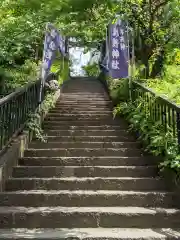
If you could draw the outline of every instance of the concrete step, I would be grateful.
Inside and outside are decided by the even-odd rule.
[[[138,149],[136,149],[130,148],[132,149],[126,148],[105,148],[107,149],[101,148],[85,148],[87,149],[81,148],[72,148],[64,149],[66,148],[48,149],[30,149],[29,147],[29,149],[25,151],[25,157],[46,157],[59,157],[57,156],[66,157],[79,157],[100,156],[109,156],[109,157],[113,156],[117,156],[121,157],[121,156],[125,157],[132,156],[140,156],[142,155],[142,151]]]
[[[109,97],[101,96],[92,96],[88,95],[90,96],[80,95],[68,95],[66,96],[61,96],[59,101],[65,101],[63,102],[68,101],[83,101],[87,102],[92,101],[98,101],[96,102],[103,101],[109,101]]]
[[[102,102],[104,101],[99,102],[101,101],[95,102],[96,101],[92,102],[93,101],[86,102],[78,101],[80,102],[74,101],[60,101],[62,102],[57,102],[55,106],[57,108],[66,107],[71,108],[69,107],[74,108],[83,108],[81,109],[85,108],[87,109],[92,108],[94,108],[99,109],[97,108],[111,107],[113,106],[111,102],[110,101]]]
[[[107,111],[111,111],[112,113],[112,108],[108,106],[98,106],[98,109],[97,106],[84,106],[86,105],[82,106],[83,105],[79,106],[80,105],[72,106],[67,105],[63,104],[65,105],[59,106],[58,105],[54,107],[54,108],[50,110],[50,112],[53,111],[51,112],[56,111],[67,111],[71,110],[72,112],[72,110],[77,111],[86,111],[90,112],[93,111],[100,111],[98,112]]]
[[[73,177],[69,178],[12,178],[7,180],[6,187],[6,191],[29,190],[110,190],[133,191],[162,191],[167,190],[163,180],[158,178],[121,178],[123,177],[117,178],[104,178],[100,177],[94,178],[78,178]]]
[[[54,122],[58,123],[60,121],[72,121],[76,120],[74,121],[81,120],[79,121],[84,120],[100,120],[113,121],[113,120],[112,116],[108,115],[103,115],[105,114],[100,115],[96,116],[98,115],[93,115],[89,116],[84,114],[85,115],[69,115],[65,114],[67,115],[54,116],[48,115],[45,119],[45,121],[49,121],[53,122],[52,125]]]
[[[94,125],[96,126],[90,125],[74,125],[76,126],[70,125],[64,125],[64,126],[62,125],[58,126],[58,129],[61,130],[78,130],[76,131],[83,130],[87,130],[85,131],[90,130],[88,131],[95,130],[95,131],[102,130],[117,130],[115,131],[119,130],[123,130],[127,129],[126,126],[128,127],[127,123],[121,122],[120,125]]]
[[[114,136],[118,137],[121,136],[126,136],[126,137],[131,134],[128,133],[128,130],[123,129],[119,130],[109,130],[111,129],[105,130],[91,130],[88,129],[84,130],[53,130],[49,130],[45,132],[49,135],[58,136],[91,136],[105,136],[103,137]],[[45,125],[44,123],[44,127],[47,126],[47,121]],[[50,122],[49,125],[53,123],[51,122]],[[54,122],[53,124],[55,124]]]
[[[104,109],[100,109],[96,110],[98,109],[91,110],[83,109],[85,110],[77,109],[55,109],[57,108],[50,110],[49,113],[50,116],[57,116],[66,114],[79,115],[92,115],[97,114],[95,115],[102,114],[111,115],[112,117],[112,111],[108,110],[110,111]]]
[[[75,141],[69,142],[71,141],[65,142],[60,141],[58,142],[40,142],[36,141],[29,144],[29,148],[38,149],[44,149],[64,148],[114,148],[112,147],[119,148],[140,148],[140,143],[136,142],[98,142],[86,142],[78,141],[80,142]]]
[[[60,99],[63,98],[74,98],[78,97],[87,98],[108,98],[109,100],[109,96],[105,93],[102,92],[98,93],[87,93],[89,92],[85,93],[80,92],[78,93],[79,92],[68,94],[70,93],[64,93],[62,92]]]
[[[77,104],[79,104],[83,106],[87,104],[88,105],[96,105],[94,106],[102,105],[106,105],[108,104],[109,105],[113,103],[109,100],[99,99],[100,100],[94,99],[82,99],[62,100],[62,99],[58,101],[57,100],[56,107],[59,103],[60,105],[63,104],[67,104],[69,105],[74,104],[72,105]]]
[[[57,132],[58,133],[51,132],[46,130],[46,134],[45,138],[47,142],[62,142],[64,141],[69,142],[67,141],[73,142],[71,141],[77,142],[82,141],[82,142],[86,141],[99,142],[117,142],[121,141],[122,142],[127,142],[132,141],[130,142],[136,141],[134,137],[130,136],[126,135],[128,136],[56,136],[54,135],[59,133]],[[58,129],[57,130],[58,132]]]
[[[81,117],[87,118],[91,118],[95,117],[99,118],[97,117],[101,118],[103,117],[103,118],[107,117],[105,118],[110,118],[112,119],[113,117],[111,112],[109,113],[94,113],[90,112],[92,113],[87,112],[75,113],[76,114],[70,113],[62,113],[58,112],[60,113],[50,113],[46,116],[49,117],[51,117],[55,119],[59,119],[63,117],[65,117],[70,118],[68,117],[77,118],[83,118]]]
[[[73,114],[97,114],[99,113],[112,114],[112,111],[108,109],[102,109],[104,108],[100,109],[98,107],[98,110],[94,108],[95,109],[91,109],[83,108],[85,109],[79,108],[80,109],[76,108],[77,109],[69,108],[53,108],[55,109],[51,109],[49,112],[49,114],[64,114],[68,113]]]
[[[85,126],[91,125],[95,126],[108,125],[112,125],[112,127],[117,126],[119,126],[123,124],[123,121],[122,123],[119,121],[111,119],[110,120],[104,119],[95,120],[93,119],[83,119],[81,120],[59,120],[56,125],[59,126],[80,126],[84,125]],[[47,121],[46,119],[42,125],[42,126],[46,126],[50,127],[50,126],[54,125],[54,121]]]
[[[6,192],[0,193],[0,206],[11,206],[34,207],[62,206],[79,207],[111,207],[115,206],[124,207],[159,207],[168,208],[173,205],[173,200],[174,194],[169,192],[147,192],[125,191],[104,191],[106,190],[92,191],[81,190],[75,191],[70,191],[64,190],[60,191],[50,190],[52,191],[40,190],[36,191],[28,191]]]
[[[59,207],[40,207],[36,208],[30,207],[31,208],[20,207],[14,206],[16,207],[0,207],[0,216],[1,228],[20,228],[65,228],[94,228],[98,227],[113,228],[170,228],[178,228],[180,225],[180,210],[175,209],[155,208],[126,207]]]
[[[55,126],[72,126],[76,126],[76,127],[84,125],[85,127],[88,126],[92,126],[90,125],[97,126],[108,125],[112,125],[112,127],[117,126],[122,126],[120,130],[122,129],[126,129],[127,132],[127,128],[125,123],[123,128],[123,122],[118,121],[111,119],[110,120],[104,119],[94,120],[96,119],[80,119],[82,120],[77,119],[75,120],[67,120],[51,121],[45,120],[42,125],[42,126],[46,127],[47,126],[49,128],[55,124],[57,125]],[[89,130],[87,129],[82,129],[85,130]],[[100,129],[98,130],[102,130],[104,129]]]
[[[158,159],[154,157],[103,157],[54,157],[50,158],[46,157],[26,157],[19,159],[19,165],[32,166],[148,166],[157,165]]]
[[[17,229],[0,229],[0,239],[15,239],[14,237],[16,236],[16,239],[23,239],[21,240],[27,239],[40,240],[50,240],[48,239],[57,240],[96,240],[130,240],[128,239],[135,240],[175,240],[180,239],[180,229],[160,228],[156,229],[150,228],[141,229],[129,228],[102,228],[98,227],[99,228],[73,228],[71,229],[63,228],[49,229],[51,228],[37,229],[38,228],[32,229],[25,229],[21,228]]]
[[[62,113],[60,112],[56,113],[52,113],[48,114],[48,116],[55,117],[67,117],[65,116],[70,117],[68,116],[75,117],[73,116],[77,117],[75,116],[81,117],[85,116],[87,117],[96,116],[103,117],[101,116],[111,117],[113,116],[111,111],[107,112],[109,111],[104,111],[100,113],[101,112],[94,112],[90,111],[92,112],[86,111],[87,112],[82,111],[81,112],[75,113],[75,114],[67,112],[68,113]]]
[[[103,91],[96,92],[94,93],[89,93],[88,91],[86,92],[72,92],[71,94],[67,93],[63,93],[62,91],[61,97],[80,97],[80,96],[89,98],[90,96],[90,98],[93,97],[98,97],[96,98],[103,97],[108,97],[108,95]]]
[[[19,178],[26,177],[24,178],[31,177],[29,178],[35,177],[39,178],[62,177],[77,177],[81,178],[88,177],[153,177],[157,176],[157,168],[153,166],[18,166],[13,168],[12,176],[15,177]]]

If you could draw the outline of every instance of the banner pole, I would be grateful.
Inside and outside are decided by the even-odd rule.
[[[127,20],[127,37],[128,47],[127,45],[128,51],[128,69],[129,83],[129,97],[131,101],[132,99],[132,94],[131,90],[132,84],[132,78],[131,74],[132,74],[131,68],[130,53],[130,39],[129,28],[129,24]]]
[[[46,33],[48,29],[48,23],[46,23],[45,32],[44,45],[43,54],[41,67],[40,76],[41,82],[40,86],[39,99],[39,103],[43,102],[42,101],[42,94],[44,86],[44,83],[45,79],[43,66],[45,55],[45,50],[47,37]]]
[[[132,78],[134,78],[135,74],[136,67],[135,62],[135,32],[133,28],[132,33],[132,67],[133,65],[132,74]]]

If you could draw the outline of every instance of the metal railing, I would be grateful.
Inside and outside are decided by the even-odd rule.
[[[174,137],[177,137],[178,143],[180,146],[180,106],[179,106],[165,98],[161,96],[158,96],[155,92],[139,83],[133,80],[132,85],[132,92],[131,90],[132,96],[132,102],[136,102],[134,101],[141,97],[144,101],[144,109],[147,114],[148,111],[148,117],[155,122],[160,122],[164,128],[166,132],[170,129],[172,130]]]
[[[31,113],[35,112],[35,111],[39,104],[39,94],[40,90],[41,82],[39,79],[38,81],[25,85],[25,86],[18,89],[14,92],[1,99],[0,100],[0,152],[7,146],[14,136],[17,136],[22,130],[30,114]],[[44,98],[44,94],[42,94],[42,101]]]

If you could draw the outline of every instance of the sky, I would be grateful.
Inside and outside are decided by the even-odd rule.
[[[91,59],[91,63],[95,61],[96,63],[98,60],[98,55],[94,56],[93,58],[91,57],[92,53],[91,51],[90,51],[85,54],[83,53],[84,49],[83,47],[74,47],[69,49],[70,57],[70,59],[72,59],[73,64],[72,66],[71,75],[81,76],[85,76],[86,75],[83,69],[82,70],[82,66],[84,66],[88,64]]]
[[[70,58],[72,59],[72,63],[73,63],[71,71],[71,75],[74,75],[85,76],[85,73],[83,69],[82,70],[82,66],[83,66],[87,65],[91,57],[91,53],[89,52],[88,51],[85,55],[84,52],[83,54],[84,48],[76,47],[74,48],[70,48],[69,52],[70,54]]]

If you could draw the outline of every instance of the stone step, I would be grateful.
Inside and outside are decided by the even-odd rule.
[[[112,111],[108,110],[110,111],[104,109],[100,109],[96,110],[98,109],[91,110],[83,109],[85,110],[77,109],[59,109],[57,110],[56,108],[49,111],[49,113],[50,116],[58,116],[66,114],[75,115],[96,115],[94,114],[98,115],[103,114],[108,116],[109,115],[113,116],[112,115]]]
[[[65,114],[63,113],[67,114],[65,113],[76,114],[97,114],[99,113],[112,114],[112,111],[108,109],[102,108],[97,110],[97,107],[96,109],[94,108],[95,109],[90,108],[92,109],[83,108],[85,109],[79,108],[80,109],[76,108],[77,109],[71,108],[54,108],[50,110],[49,113],[50,114]]]
[[[46,116],[45,121],[45,122],[48,121],[54,122],[52,124],[55,122],[56,122],[56,124],[60,121],[71,121],[71,122],[75,120],[76,122],[77,120],[80,121],[88,120],[86,121],[95,120],[100,120],[113,121],[113,120],[112,116],[104,115],[105,114],[101,115],[93,115],[89,116],[84,114],[85,115],[66,115],[52,116],[50,115]]]
[[[34,177],[38,178],[63,177],[77,177],[81,178],[88,177],[153,177],[157,176],[157,168],[154,166],[18,166],[13,168],[12,176],[15,178],[15,177],[20,178],[25,177],[25,178],[29,177],[30,178]]]
[[[109,101],[109,97],[101,96],[92,96],[88,95],[90,96],[80,95],[68,95],[66,96],[61,96],[59,100],[60,101],[66,102],[67,101],[85,101],[85,102],[89,101],[87,102],[92,101],[96,101],[98,102],[101,101],[99,102],[104,101]]]
[[[55,104],[56,108],[66,107],[77,108],[77,107],[80,108],[84,108],[88,109],[93,107],[94,108],[98,109],[99,108],[108,107],[112,107],[112,103],[108,101],[104,102],[101,101],[97,102],[93,101],[95,102],[89,101],[91,102],[86,102],[78,101],[80,102],[74,101],[66,101],[62,102],[62,101]]]
[[[21,228],[17,229],[0,229],[0,239],[15,239],[14,237],[16,236],[16,239],[21,239],[45,240],[75,240],[130,240],[128,239],[135,240],[175,240],[180,239],[180,229],[160,228],[155,229],[151,228],[140,229],[136,228],[102,228],[98,227],[98,228],[73,228],[71,229],[63,228],[49,229],[51,228],[37,229],[39,228],[31,229],[25,229]]]
[[[175,209],[155,208],[127,207],[59,207],[39,207],[35,208],[31,207],[30,208],[20,207],[14,206],[16,207],[0,207],[0,216],[1,228],[20,228],[65,228],[93,228],[97,227],[114,228],[170,228],[178,228],[180,225],[180,210]]]
[[[120,125],[98,125],[100,126],[96,125],[95,126],[89,125],[78,125],[74,126],[72,125],[58,126],[58,129],[61,130],[75,130],[79,131],[80,130],[87,130],[85,131],[90,130],[88,131],[95,130],[117,130],[115,131],[120,130],[124,130],[124,129],[127,125],[127,124],[122,122]]]
[[[108,106],[98,106],[98,109],[97,106],[84,106],[80,105],[82,106],[77,105],[75,106],[64,105],[62,106],[55,106],[52,110],[51,108],[50,112],[53,111],[67,111],[71,110],[78,111],[87,111],[89,112],[94,111],[92,112],[97,111],[99,112],[104,111],[111,111],[112,113],[112,109]]]
[[[154,157],[103,157],[54,157],[50,158],[46,157],[26,157],[19,159],[19,165],[32,166],[148,166],[157,165],[158,159]]]
[[[87,106],[83,106],[75,105],[77,106],[68,105],[65,105],[61,106],[56,106],[49,111],[52,112],[57,112],[55,111],[60,112],[66,111],[87,112],[92,112],[96,111],[101,112],[99,113],[106,111],[104,112],[111,111],[112,113],[113,109],[113,105],[112,107],[110,106],[89,106],[85,105]]]
[[[105,137],[114,136],[118,137],[123,136],[123,137],[125,136],[127,137],[129,135],[128,130],[120,129],[122,130],[109,130],[111,129],[105,130],[88,130],[90,129],[82,130],[61,130],[55,129],[57,130],[50,130],[46,131],[47,134],[51,136],[87,136],[103,136]],[[45,125],[44,123],[44,127],[48,126],[47,125],[47,121]],[[50,121],[49,126],[51,123]]]
[[[60,113],[50,113],[49,112],[48,117],[53,117],[59,119],[57,118],[66,117],[70,117],[74,118],[73,117],[77,118],[82,117],[88,118],[88,117],[92,118],[90,117],[105,117],[113,119],[111,118],[113,117],[111,112],[107,113],[96,113],[98,112],[92,113],[87,112],[75,113],[76,114],[70,113],[64,113],[58,112]]]
[[[87,97],[108,97],[108,96],[104,91],[94,92],[96,93],[91,93],[87,91],[88,92],[82,92],[78,91],[80,92],[76,91],[78,92],[72,92],[71,94],[67,93],[63,93],[63,91],[61,95],[63,97],[70,97],[68,96],[72,97],[70,96],[76,97],[76,96],[80,97],[78,96]]]
[[[62,206],[79,207],[109,207],[113,206],[126,207],[158,207],[169,208],[169,206],[172,206],[174,194],[169,192],[146,192],[124,191],[107,191],[103,190],[95,191],[88,191],[84,190],[74,191],[69,191],[65,190],[60,191],[50,190],[52,191],[41,190],[36,191],[28,191],[6,192],[0,193],[0,206],[11,206],[34,207]]]
[[[94,86],[92,82],[87,83],[85,84],[81,82],[82,83],[75,83],[75,85],[71,85],[71,84],[67,86],[64,85],[63,88],[63,94],[69,94],[69,92],[70,90],[70,93],[77,94],[75,93],[84,94],[106,94],[106,93],[102,87],[102,84],[97,84],[99,85]]]
[[[56,107],[59,103],[59,105],[64,104],[80,104],[81,107],[81,105],[83,106],[87,104],[88,105],[98,105],[96,106],[101,105],[111,104],[113,103],[109,100],[99,99],[100,100],[94,99],[82,99],[62,100],[62,99],[56,102]]]
[[[99,104],[110,103],[110,102],[109,98],[103,97],[98,97],[100,98],[94,97],[88,97],[80,96],[78,97],[61,97],[57,102],[57,104],[62,102],[64,103],[68,103],[66,102],[71,103],[73,102],[78,103],[76,102],[83,103],[88,103],[86,104],[92,103]]]
[[[57,142],[40,142],[36,141],[29,144],[29,148],[38,149],[44,149],[64,148],[115,148],[113,147],[118,148],[140,148],[140,143],[136,142],[98,142],[84,142],[80,141],[80,142],[75,141],[69,142],[71,141],[65,142],[61,142],[63,141]]]
[[[68,142],[68,141],[72,142],[72,141],[76,142],[80,141],[84,142],[84,141],[103,142],[101,141],[106,142],[104,141],[108,142],[110,141],[114,142],[118,141],[117,142],[121,141],[126,142],[132,141],[131,142],[135,141],[135,138],[131,136],[97,136],[64,136],[58,135],[60,136],[55,136],[56,133],[56,135],[60,134],[58,132],[59,128],[56,129],[57,133],[49,131],[47,132],[46,130],[46,134],[49,134],[45,136],[46,141],[49,142],[57,142],[61,141],[61,142],[65,141]]]
[[[92,117],[96,116],[99,117],[103,117],[103,116],[108,118],[109,117],[113,118],[111,117],[113,117],[112,112],[113,111],[105,111],[103,110],[102,112],[98,112],[97,114],[97,112],[89,111],[85,110],[87,111],[83,111],[75,113],[71,113],[67,112],[68,113],[61,113],[60,110],[61,112],[60,108],[58,113],[50,113],[47,115],[54,117],[52,116],[57,117],[70,117],[68,116],[75,117],[81,117],[85,116],[88,117]]]
[[[62,91],[61,98],[69,98],[80,97],[91,98],[95,98],[93,97],[98,98],[106,98],[110,99],[109,98],[107,94],[103,92],[97,93],[91,93],[85,92],[87,93],[78,92],[80,93],[76,92],[70,94],[68,93],[63,93]]]
[[[101,119],[97,120],[91,119],[92,120],[88,119],[83,119],[81,120],[59,120],[57,124],[57,125],[62,126],[60,125],[65,126],[82,126],[82,125],[86,126],[91,125],[96,126],[107,125],[118,126],[122,125],[120,121],[118,121],[118,122],[112,119],[111,120]],[[54,121],[47,121],[47,120],[41,125],[45,126],[47,125],[51,125],[50,126],[54,124]]]
[[[95,178],[78,178],[72,177],[70,178],[12,178],[7,180],[6,185],[6,191],[29,190],[110,190],[133,191],[162,191],[167,190],[163,180],[158,178],[116,178],[101,178],[103,177]]]
[[[29,149],[25,151],[25,157],[44,157],[42,156],[51,157],[59,157],[57,156],[66,157],[77,157],[102,156],[121,156],[125,157],[132,156],[140,156],[142,155],[142,151],[138,149],[120,148],[105,148],[107,149],[99,148],[85,148],[87,149],[81,148],[72,148],[64,149],[66,148],[48,149],[30,149],[29,147]]]

